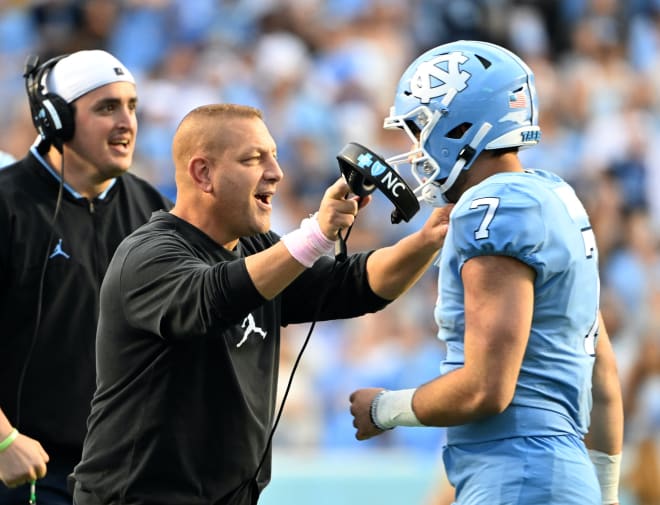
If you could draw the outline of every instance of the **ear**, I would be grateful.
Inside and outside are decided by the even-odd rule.
[[[209,194],[212,190],[212,177],[213,168],[211,162],[207,158],[199,156],[193,156],[188,164],[188,172],[193,183],[203,191]]]

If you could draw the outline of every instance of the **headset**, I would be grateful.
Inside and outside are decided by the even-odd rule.
[[[45,82],[50,72],[59,61],[69,55],[65,54],[50,59],[39,65],[39,56],[31,55],[27,58],[23,75],[33,123],[45,143],[56,147],[62,153],[63,143],[72,138],[75,130],[74,109],[66,100],[56,93],[48,92],[45,87]]]

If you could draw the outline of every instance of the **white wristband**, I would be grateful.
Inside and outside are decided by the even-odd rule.
[[[425,426],[419,421],[412,408],[412,399],[416,389],[407,389],[405,390],[390,391],[386,390],[379,393],[373,400],[371,406],[371,415],[372,421],[376,427],[382,430],[392,429],[396,426]]]
[[[320,229],[316,214],[302,220],[300,228],[289,233],[280,238],[281,240],[295,259],[307,268],[311,267],[321,256],[328,254],[334,250],[335,241],[327,238]]]
[[[598,479],[600,485],[603,505],[619,503],[618,492],[622,454],[610,455],[603,452],[589,449],[588,452],[591,460],[594,465]]]

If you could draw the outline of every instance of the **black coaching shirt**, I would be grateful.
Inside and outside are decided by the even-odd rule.
[[[265,300],[255,288],[246,270],[244,258],[267,248],[280,240],[273,232],[241,239],[235,251],[228,251],[192,225],[168,213],[160,212],[120,245],[110,265],[101,292],[101,309],[97,345],[98,379],[82,460],[74,472],[81,492],[76,492],[76,504],[245,504],[252,503],[270,479],[270,452],[256,481],[252,480],[266,446],[275,411],[281,325],[311,321],[320,305],[318,320],[352,317],[383,308],[387,302],[371,292],[365,273],[367,253],[355,255],[333,267],[334,259],[324,256],[272,301]]]
[[[31,151],[25,158],[0,171],[0,407],[19,431],[39,441],[51,457],[51,462],[73,467],[79,460],[95,384],[95,341],[101,281],[111,257],[121,240],[148,220],[154,210],[170,208],[172,204],[142,179],[129,174],[118,177],[104,195],[91,201],[77,196],[71,189],[64,188],[61,206],[56,222],[51,227],[59,186],[58,176]],[[43,284],[41,300],[38,293]]]

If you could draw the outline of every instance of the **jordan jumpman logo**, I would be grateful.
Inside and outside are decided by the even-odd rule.
[[[243,321],[240,326],[245,329],[243,336],[240,342],[235,346],[239,347],[247,340],[248,336],[252,333],[256,333],[262,336],[262,340],[266,338],[267,334],[263,329],[257,326],[253,315],[249,314]]]
[[[65,252],[62,247],[62,243],[63,239],[61,238],[60,238],[57,245],[54,247],[53,251],[49,257],[50,258],[52,258],[59,255],[63,256],[67,259],[69,259],[70,255]]]

